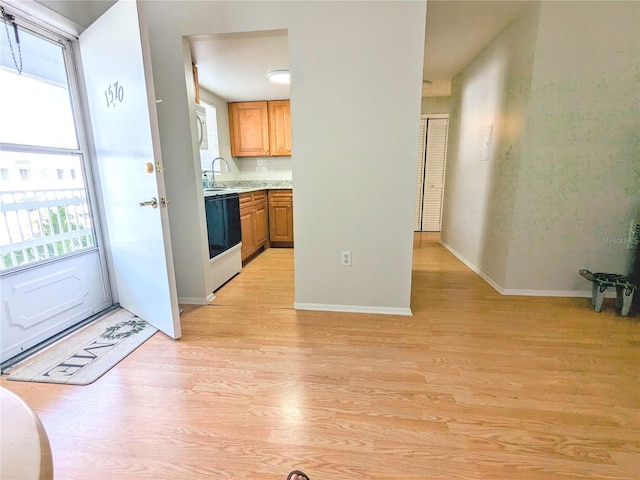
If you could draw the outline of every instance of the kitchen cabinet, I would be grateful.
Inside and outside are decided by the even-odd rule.
[[[230,131],[231,149],[233,157],[245,157],[268,156],[269,151],[268,103],[265,100],[260,102],[248,102],[228,103],[229,113]]]
[[[240,194],[240,215],[242,244],[241,255],[242,262],[244,262],[255,254],[255,253],[268,246],[267,194],[265,190],[245,193]]]
[[[230,129],[231,151],[233,157],[286,156],[291,156],[290,102],[287,100],[275,101],[238,102],[228,104]]]
[[[293,221],[292,192],[291,188],[281,190],[269,190],[268,194],[269,210],[269,234],[271,246],[276,247],[280,246],[285,247],[293,247]]]
[[[280,101],[268,101],[269,124],[270,156],[291,156],[291,138],[290,115],[290,104],[289,100],[284,100]]]

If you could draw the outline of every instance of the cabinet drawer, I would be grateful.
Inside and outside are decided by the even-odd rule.
[[[292,202],[292,189],[283,189],[281,190],[269,190],[269,201],[277,201]]]
[[[258,205],[262,204],[263,209],[266,205],[267,199],[267,192],[263,190],[264,191],[261,191],[253,192],[253,202]]]
[[[239,195],[239,202],[241,211],[248,208],[251,208],[253,203],[253,196],[251,192],[247,193],[243,193]]]
[[[265,190],[259,190],[261,191],[249,192],[240,194],[239,198],[240,200],[240,206],[241,210],[249,209],[262,208],[266,208],[267,194]]]

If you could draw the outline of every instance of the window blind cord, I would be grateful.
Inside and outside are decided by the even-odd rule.
[[[15,21],[15,16],[10,14],[5,11],[4,7],[0,7],[2,17],[5,25],[5,29],[11,53],[15,67],[19,74],[21,74],[23,70],[23,65],[22,56],[19,37],[18,31],[18,27]],[[15,39],[15,43],[17,48],[19,61],[19,66],[15,54],[14,47],[11,40],[7,23],[11,21],[14,31]]]

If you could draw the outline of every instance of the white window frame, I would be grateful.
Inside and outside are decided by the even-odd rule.
[[[103,239],[94,180],[91,167],[91,160],[87,138],[86,119],[86,109],[82,100],[80,80],[81,76],[78,67],[78,55],[77,36],[62,30],[59,26],[60,22],[55,20],[55,14],[51,25],[45,15],[46,20],[38,19],[41,8],[37,4],[27,6],[35,12],[21,10],[22,4],[11,2],[4,6],[6,12],[15,16],[15,23],[32,34],[61,46],[63,54],[72,110],[74,119],[78,148],[72,149],[19,144],[0,142],[0,150],[9,152],[76,156],[80,158],[87,204],[90,212],[94,245],[74,252],[70,252],[12,267],[0,271],[0,276],[9,275],[74,256],[99,251],[103,270],[106,276],[106,264],[105,253],[102,247]]]

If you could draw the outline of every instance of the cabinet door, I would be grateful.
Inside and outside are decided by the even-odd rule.
[[[255,238],[254,215],[252,211],[241,211],[240,219],[241,223],[242,241],[241,256],[242,262],[255,251]]]
[[[266,191],[262,191],[254,193],[255,209],[255,219],[254,223],[256,243],[258,247],[265,246],[268,241],[268,222],[267,199]]]
[[[265,101],[260,102],[251,102],[229,103],[229,115],[231,148],[233,157],[252,157],[269,155],[268,103]]]
[[[254,208],[253,203],[253,198],[251,193],[244,193],[239,196],[240,211],[241,231],[242,248],[241,249],[241,256],[242,262],[255,251],[255,239],[254,217],[253,212]]]
[[[258,245],[263,245],[267,243],[268,238],[268,220],[266,204],[261,207],[256,207],[255,218],[255,225],[256,241]]]
[[[270,242],[284,242],[288,243],[293,242],[293,230],[291,206],[290,204],[281,202],[276,202],[269,205],[269,220]]]
[[[290,103],[287,99],[280,101],[272,101],[268,102],[269,120],[270,156],[291,156],[291,140],[290,117]]]
[[[270,241],[276,243],[282,243],[293,244],[293,222],[292,199],[292,190],[274,190],[269,192],[269,227]]]

